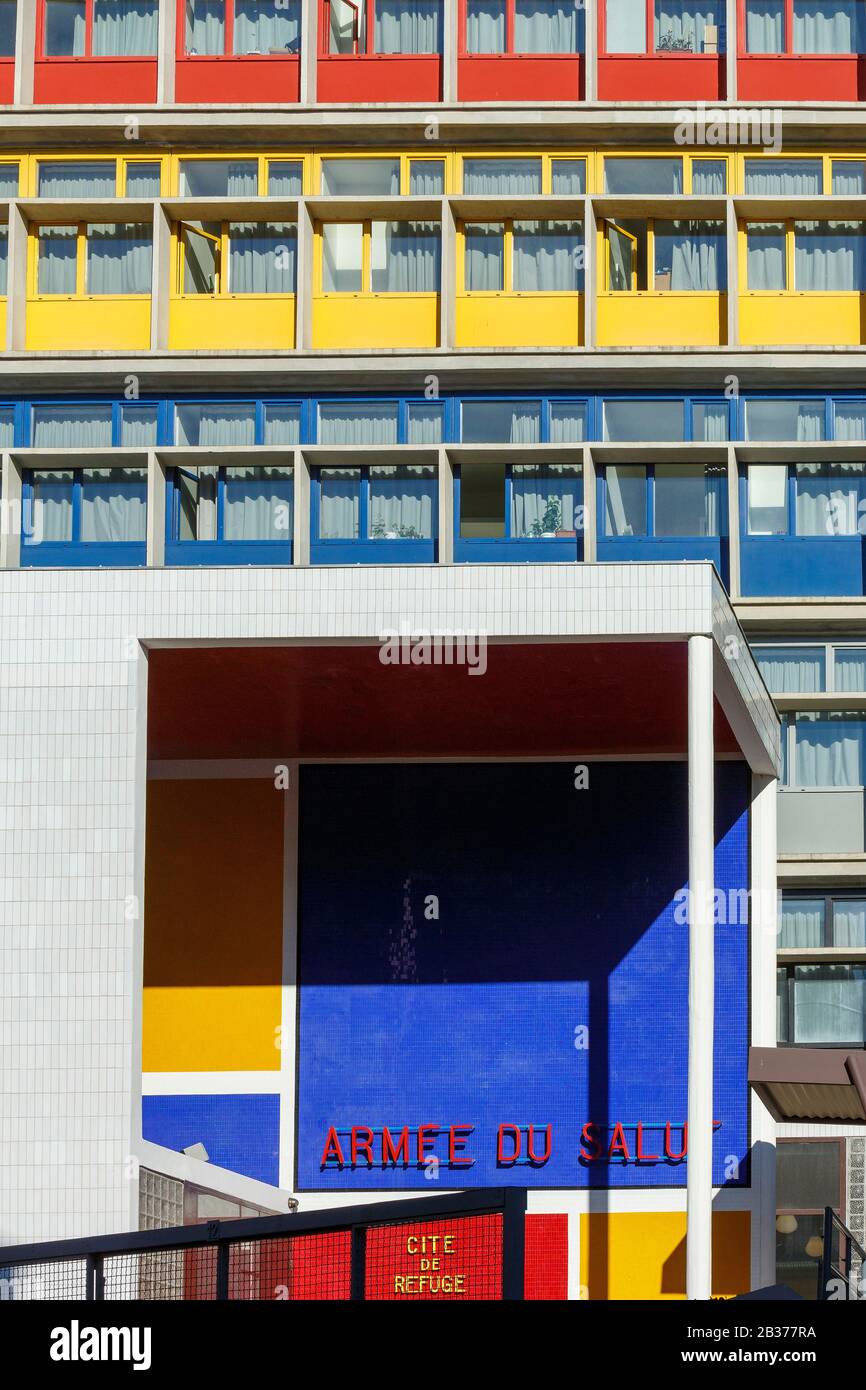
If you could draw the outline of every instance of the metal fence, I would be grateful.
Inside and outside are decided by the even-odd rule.
[[[524,1295],[524,1232],[526,1192],[519,1189],[483,1189],[473,1192],[241,1220],[0,1249],[0,1297],[15,1300],[389,1300],[393,1301],[522,1299]]]
[[[818,1294],[818,1301],[857,1300],[866,1300],[866,1251],[831,1207],[825,1208]]]

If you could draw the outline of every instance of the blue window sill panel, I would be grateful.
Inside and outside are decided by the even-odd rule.
[[[866,593],[864,537],[858,536],[796,537],[789,536],[743,537],[741,544],[741,590],[744,596],[825,597],[860,596]]]
[[[84,567],[88,568],[105,567],[144,567],[146,563],[146,542],[123,543],[51,542],[29,543],[25,540],[21,547],[20,567]]]
[[[292,565],[294,544],[290,541],[168,541],[165,550],[165,565],[190,566],[203,566]]]
[[[454,539],[454,560],[459,563],[542,563],[575,562],[583,559],[583,537],[524,539]]]
[[[624,537],[612,538],[608,537],[597,541],[597,557],[600,562],[628,562],[632,561],[653,562],[699,561],[708,560],[713,562],[722,578],[727,582],[728,576],[729,543],[727,538],[711,537]]]
[[[349,565],[370,564],[392,565],[428,563],[434,562],[437,557],[436,541],[432,539],[422,540],[406,539],[382,540],[313,540],[311,544],[311,564],[334,565],[345,564]]]

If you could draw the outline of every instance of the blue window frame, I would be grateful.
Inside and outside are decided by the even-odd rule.
[[[77,449],[115,447],[147,448],[156,446],[162,437],[166,403],[151,399],[130,401],[48,401],[29,404],[25,413],[28,425],[26,442],[32,447],[47,449]]]
[[[439,445],[449,437],[446,401],[440,398],[341,398],[312,400],[311,431],[308,440],[339,447],[409,444],[422,447]]]
[[[262,464],[260,454],[255,461],[238,459],[236,463],[198,468],[179,466],[169,471],[167,482],[166,528],[166,563],[180,565],[209,565],[292,564],[293,552],[294,504],[293,466],[268,455],[269,461]]]
[[[117,467],[36,468],[25,471],[22,501],[23,513],[21,567],[74,566],[143,566],[146,562],[147,471],[145,466],[129,464]]]
[[[864,593],[864,535],[866,531],[866,465],[856,460],[821,461],[805,460],[798,463],[748,463],[740,477],[741,542],[741,580],[744,596],[855,596]]]
[[[597,549],[599,560],[712,560],[723,577],[727,579],[729,556],[727,513],[727,479],[725,465],[694,462],[668,464],[637,462],[609,464],[599,470],[597,481],[598,534]]]
[[[581,463],[543,462],[528,464],[520,462],[461,462],[455,469],[454,502],[454,557],[456,562],[573,562],[583,558],[583,484]]]
[[[311,562],[328,564],[357,563],[393,564],[433,562],[437,556],[437,473],[432,464],[350,464],[335,466],[321,466],[313,470],[311,490]]]

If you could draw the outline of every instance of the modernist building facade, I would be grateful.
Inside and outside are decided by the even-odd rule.
[[[808,1287],[814,1280],[818,1211],[831,1204],[863,1236],[863,1130],[778,1127],[778,1219],[771,1170],[776,1135],[758,1101],[748,1099],[744,1053],[750,1043],[862,1048],[866,1041],[866,125],[860,0],[0,0],[0,449],[2,449],[5,1138],[0,1142],[0,1238],[3,1243],[344,1200],[346,1192],[428,1186],[426,1157],[438,1160],[439,1182],[528,1181],[531,1216],[563,1221],[550,1286],[575,1296],[678,1296],[686,1208],[686,1032],[659,1022],[677,1064],[667,1113],[637,1113],[660,1082],[646,1058],[586,1063],[572,1110],[554,1115],[571,1157],[512,1163],[515,1134],[544,1150],[548,1099],[522,1114],[518,1079],[487,1110],[460,1114],[460,1092],[412,1092],[428,1114],[377,1092],[388,1048],[357,1056],[358,1091],[337,1085],[359,1037],[400,1037],[404,1093],[423,1069],[410,1022],[429,983],[483,988],[444,927],[433,937],[424,910],[467,891],[439,859],[439,885],[427,880],[438,823],[451,817],[458,842],[475,834],[473,803],[486,807],[478,862],[498,866],[487,894],[517,941],[532,913],[497,847],[515,840],[516,807],[534,806],[542,838],[525,840],[545,882],[563,896],[564,828],[590,843],[593,816],[570,823],[546,767],[588,766],[605,826],[620,822],[626,859],[647,831],[603,790],[610,759],[632,803],[671,808],[658,822],[680,849],[684,879],[654,886],[630,917],[621,902],[586,897],[603,920],[622,914],[608,954],[586,947],[588,981],[615,983],[563,1002],[571,1062],[576,1029],[628,1031],[616,991],[638,989],[628,972],[641,927],[682,991],[688,963],[663,932],[688,871],[684,652],[694,637],[713,642],[717,756],[715,868],[729,892],[782,889],[778,924],[765,904],[719,928],[714,1153],[698,1149],[713,1194],[722,1293],[779,1278]],[[495,1008],[512,1066],[521,1048],[567,1089],[562,1058],[508,1021],[538,1004],[508,992]],[[412,669],[411,638],[438,629],[464,642],[460,682],[449,669]],[[357,906],[400,862],[397,926]],[[435,1012],[482,1075],[502,1070],[461,1018]],[[409,1129],[416,1161],[376,1164],[363,1148]],[[480,906],[464,900],[453,922],[483,961]],[[339,965],[332,924],[354,914],[356,947]],[[485,679],[468,676],[465,644],[484,639]],[[397,634],[408,665],[379,661],[379,642]],[[636,994],[641,1018],[666,1018],[658,993]],[[571,729],[555,690],[580,692]],[[651,686],[655,646],[671,684]],[[498,986],[519,966],[491,955]],[[778,1023],[767,1012],[777,954]]]

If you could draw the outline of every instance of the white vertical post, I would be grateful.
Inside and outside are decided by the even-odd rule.
[[[173,0],[162,0],[159,11],[157,48],[158,52],[157,85],[157,104],[162,105],[172,104],[175,99],[176,44],[177,26],[177,7]]]
[[[713,1045],[714,1037],[714,929],[713,924],[714,842],[713,640],[707,635],[689,637],[688,652],[689,964],[688,1019],[688,1116],[686,1294],[691,1301],[711,1299],[712,1242]]]
[[[726,50],[725,55],[726,77],[726,101],[733,102],[738,100],[737,77],[737,55],[738,49],[737,20],[737,0],[726,0]]]
[[[776,808],[778,780],[770,776],[753,774],[751,809],[751,893],[752,909],[751,1041],[753,1046],[774,1047],[776,1042],[776,1016],[775,979],[778,937]],[[754,1094],[751,1099],[752,1287],[766,1287],[775,1283],[776,1233],[776,1181],[775,1122],[762,1102]]]
[[[458,19],[457,0],[444,0],[443,9],[442,72],[442,103],[455,103],[458,99],[458,73],[457,69],[458,31]]]
[[[585,25],[585,48],[584,61],[585,65],[584,100],[587,103],[596,102],[598,89],[597,79],[598,35],[598,5],[605,2],[602,0],[586,0],[584,11]]]
[[[162,567],[165,563],[166,510],[166,495],[167,485],[166,468],[158,453],[151,449],[148,453],[147,480],[147,489],[146,562],[148,567]]]
[[[443,564],[452,564],[454,559],[454,475],[451,461],[447,448],[438,447],[438,563]]]
[[[310,506],[311,488],[310,471],[306,457],[301,449],[294,449],[293,453],[294,499],[293,564],[297,566],[307,566],[310,562],[310,541],[311,521]]]
[[[314,104],[317,99],[317,57],[319,44],[318,33],[318,0],[302,0],[300,59],[300,104],[304,106]]]
[[[14,78],[13,101],[15,105],[30,105],[34,102],[36,4],[21,3],[17,5],[16,20],[16,61]]]

